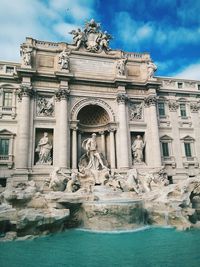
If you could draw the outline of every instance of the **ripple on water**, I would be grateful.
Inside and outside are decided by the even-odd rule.
[[[66,232],[32,240],[9,242],[4,242],[0,243],[0,267],[60,267],[64,266],[69,267],[134,267],[196,267],[200,266],[200,258],[199,254],[200,240],[200,231],[198,230],[181,232],[174,229],[152,228],[148,228],[144,227],[133,231],[129,231],[105,232],[101,233],[86,231],[82,229],[65,231]]]

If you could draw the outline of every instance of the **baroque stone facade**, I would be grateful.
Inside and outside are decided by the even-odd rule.
[[[109,46],[109,41],[112,37],[106,32],[102,32],[99,24],[92,20],[86,23],[85,28],[72,31],[73,39],[73,44],[46,42],[28,38],[21,46],[21,63],[14,63],[0,62],[0,182],[3,187],[7,181],[15,179],[32,179],[37,181],[44,180],[55,167],[61,168],[64,173],[68,173],[79,168],[79,161],[85,152],[82,146],[83,141],[89,138],[95,132],[98,151],[105,159],[105,164],[114,172],[123,173],[133,168],[140,170],[155,168],[165,166],[169,180],[175,182],[181,179],[199,176],[200,146],[200,81],[182,80],[173,78],[157,77],[153,75],[157,68],[147,53],[127,53],[120,50],[112,50]]]

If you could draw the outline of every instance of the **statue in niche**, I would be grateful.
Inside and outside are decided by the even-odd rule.
[[[37,103],[37,114],[40,116],[52,116],[52,115],[54,111],[54,102],[53,104],[54,99],[53,97],[48,99],[49,98],[39,97]]]
[[[118,60],[116,66],[116,74],[119,76],[125,76],[126,74],[126,68],[127,58],[122,58]]]
[[[69,53],[66,49],[62,51],[59,55],[58,63],[60,66],[61,70],[69,70],[69,57],[70,51]]]
[[[97,146],[96,135],[97,134],[93,133],[91,138],[88,138],[83,141],[82,147],[86,150],[86,154],[84,155],[83,156],[87,158],[86,161],[88,162],[86,168],[87,169],[99,170],[100,166],[102,169],[107,168],[104,164],[103,161],[102,157],[98,151],[97,150]]]
[[[23,65],[27,66],[31,66],[31,62],[32,48],[28,47],[24,48],[26,47],[21,47],[20,54],[22,58],[22,61]]]
[[[157,66],[151,61],[147,63],[148,74],[146,75],[148,75],[147,78],[147,79],[151,80],[155,79],[152,77],[154,76],[154,72],[157,70]]]
[[[133,143],[131,148],[132,148],[133,157],[134,159],[134,163],[143,163],[144,161],[143,152],[144,146],[145,148],[145,143],[143,141],[141,136],[139,135],[137,135],[136,138]]]
[[[51,155],[52,145],[50,141],[49,140],[48,133],[46,132],[44,132],[44,135],[40,140],[37,146],[36,151],[38,154],[39,152],[39,159],[36,164],[46,165],[50,165],[52,164],[52,160]]]

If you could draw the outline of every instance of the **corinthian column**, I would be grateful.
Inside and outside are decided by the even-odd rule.
[[[59,126],[58,124],[59,132],[58,130],[59,137],[58,135],[59,141],[59,162],[58,160],[59,167],[64,168],[70,168],[70,135],[68,119],[68,100],[69,92],[68,86],[62,87],[62,82],[60,88],[56,93],[57,100],[60,102],[59,105]]]
[[[78,129],[77,127],[73,127],[72,130],[72,169],[77,169],[77,129]]]
[[[106,147],[105,138],[105,133],[106,132],[102,131],[98,133],[101,135],[101,150],[104,156],[105,156]]]
[[[21,101],[20,107],[19,124],[17,140],[17,150],[16,165],[16,169],[26,169],[28,168],[29,150],[30,127],[30,98],[33,94],[32,88],[31,85],[24,85],[22,84],[18,92],[18,96],[20,101]]]
[[[128,169],[129,167],[129,150],[128,135],[129,129],[128,131],[126,112],[126,102],[128,98],[128,96],[127,95],[123,93],[119,93],[117,96],[118,108],[119,127],[119,129],[118,127],[119,135],[120,152],[119,154],[120,158],[118,162],[119,162],[119,167],[122,169]]]
[[[148,119],[147,123],[148,127],[148,131],[146,143],[147,153],[147,163],[149,166],[150,167],[160,167],[161,165],[161,161],[160,142],[159,137],[158,122],[157,117],[156,100],[156,96],[154,95],[149,95],[145,100],[145,106],[147,109]]]
[[[114,133],[116,129],[112,128],[110,130],[109,128],[110,138],[110,166],[111,170],[114,170],[116,168],[115,153],[115,140]]]

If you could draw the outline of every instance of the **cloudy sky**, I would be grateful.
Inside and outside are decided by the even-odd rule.
[[[94,18],[97,22],[101,22],[102,28],[112,34],[114,38],[109,45],[114,49],[120,49],[132,52],[149,52],[152,58],[158,66],[158,70],[156,74],[159,76],[170,76],[181,77],[200,80],[200,0],[11,0],[0,0],[0,60],[11,61],[19,61],[19,49],[20,43],[24,42],[26,35],[41,40],[71,42],[71,36],[67,33],[72,29],[83,26],[85,21]]]

